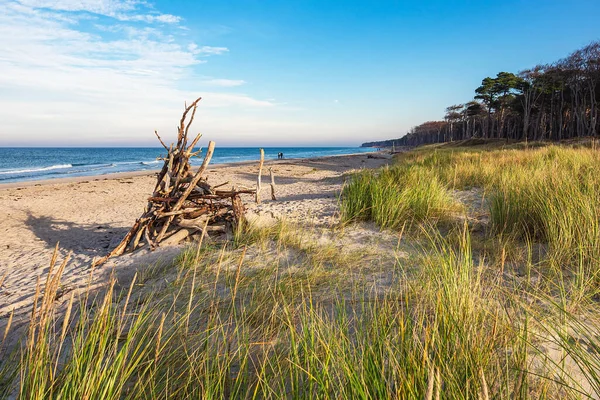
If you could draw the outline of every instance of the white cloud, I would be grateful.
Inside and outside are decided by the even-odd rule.
[[[188,50],[196,55],[220,55],[229,52],[229,49],[225,47],[220,47],[204,46],[200,47],[194,43],[188,45]]]
[[[149,14],[145,14],[139,10],[148,7],[144,1],[132,0],[18,0],[19,4],[35,9],[42,9],[65,12],[84,12],[111,17],[121,21],[138,21],[150,23],[157,22],[172,24],[179,23],[182,18],[174,15],[157,13]]]
[[[255,99],[250,96],[243,94],[210,93],[203,94],[203,106],[214,107],[244,106],[259,107],[274,107],[276,103],[266,100],[261,100]]]
[[[246,82],[243,80],[221,79],[210,79],[202,82],[203,83],[210,86],[229,87],[234,87],[244,85]]]
[[[209,92],[199,93],[202,82],[196,69],[207,60],[203,56],[224,54],[229,51],[226,47],[200,46],[181,35],[181,17],[155,13],[145,2],[125,0],[0,0],[0,58],[0,144],[14,143],[65,144],[144,138],[155,128],[171,125],[177,119],[184,101],[203,95],[203,106],[213,111],[221,108],[250,109],[266,109],[274,107],[274,103],[244,94]],[[213,79],[212,85],[216,87],[234,87],[243,84],[243,80]],[[110,16],[108,20],[93,15]]]
[[[230,51],[230,50],[224,47],[220,47],[202,46],[199,50],[200,55],[201,54],[212,55],[218,55],[223,54]]]
[[[109,16],[113,15],[119,12],[124,12],[136,9],[136,6],[143,3],[141,1],[129,0],[18,0],[18,3],[33,8],[41,8],[62,11],[82,11]]]
[[[180,22],[182,18],[180,17],[169,14],[163,14],[156,16],[153,18],[157,21],[167,23],[176,23]]]
[[[159,15],[145,14],[130,15],[122,14],[116,14],[112,16],[121,21],[138,21],[150,23],[157,22],[165,23],[170,24],[175,24],[179,23],[183,18],[169,14],[157,14]]]

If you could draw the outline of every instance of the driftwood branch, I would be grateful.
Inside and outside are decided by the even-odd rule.
[[[161,144],[168,152],[168,156],[163,158],[164,164],[158,176],[152,196],[148,197],[148,202],[144,212],[118,245],[107,255],[94,261],[94,265],[100,265],[112,257],[118,256],[129,250],[133,251],[146,243],[151,250],[161,245],[178,243],[189,238],[198,237],[197,232],[219,234],[235,227],[243,220],[245,210],[239,194],[255,194],[256,190],[214,190],[228,183],[211,187],[203,176],[212,158],[215,146],[214,142],[210,141],[202,164],[194,174],[189,159],[196,155],[193,150],[201,138],[199,133],[190,145],[187,135],[194,118],[199,98],[185,108],[178,129],[177,143],[167,147],[155,130],[155,134]],[[264,155],[261,148],[261,168]]]
[[[193,115],[195,114],[195,110],[197,106],[197,103],[201,100],[201,96],[188,106],[186,105],[184,112],[182,116],[178,130],[178,140],[177,147],[180,148],[182,143],[186,142],[186,138],[185,135],[186,131],[185,126],[188,112],[192,109],[194,110]]]
[[[262,170],[264,162],[264,149],[260,148],[260,157],[258,174],[257,179],[257,185],[256,189],[255,200],[257,204],[260,204],[260,202],[261,180]]]
[[[278,199],[276,199],[275,190],[275,182],[274,175],[273,171],[271,167],[269,167],[270,178],[271,182],[270,184],[271,192],[271,199],[275,201]]]
[[[187,149],[187,154],[188,152],[190,156],[195,155],[197,154],[192,152],[192,151],[200,139],[202,135],[200,134],[198,134],[192,143]]]
[[[188,185],[184,192],[178,200],[172,210],[174,212],[178,211],[191,193],[194,189],[196,185],[200,180],[210,161],[214,150],[215,143],[212,140],[209,144],[206,156],[201,166],[196,174],[192,180]],[[160,242],[168,230],[169,226],[172,221],[174,216],[170,215],[165,223],[161,231],[157,237],[157,242]]]
[[[167,147],[165,143],[164,143],[156,130],[155,129],[155,134],[157,137],[162,146],[168,151],[169,151],[169,147]]]

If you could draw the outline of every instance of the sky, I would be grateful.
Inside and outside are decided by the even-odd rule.
[[[502,71],[517,72],[537,64],[552,62],[600,37],[600,0],[351,1],[191,0],[0,0],[0,146],[156,146],[155,128],[166,141],[173,141],[184,104],[202,96],[192,130],[203,134],[203,141],[212,140],[222,146],[357,146],[367,141],[400,137],[418,123],[443,118],[445,106],[469,101],[482,79]]]

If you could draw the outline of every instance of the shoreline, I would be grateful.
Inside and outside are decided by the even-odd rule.
[[[86,288],[101,287],[114,274],[120,285],[127,285],[137,271],[144,271],[152,266],[168,264],[182,251],[184,244],[161,247],[153,251],[143,248],[110,260],[99,268],[92,269],[91,264],[94,258],[103,256],[118,244],[144,209],[156,182],[155,171],[137,171],[88,177],[78,177],[0,184],[0,219],[4,220],[0,228],[0,279],[3,283],[0,293],[0,333],[6,326],[10,314],[14,315],[13,326],[15,337],[24,329],[31,311],[37,279],[47,274],[49,262],[57,246],[59,263],[70,254],[61,282],[62,293],[79,293]],[[263,187],[264,199],[257,205],[250,196],[243,198],[247,218],[258,223],[270,223],[280,218],[323,226],[332,226],[339,218],[338,196],[348,173],[362,169],[377,168],[391,162],[392,156],[370,157],[365,153],[265,161],[265,166],[272,168],[275,176],[277,198],[276,202],[267,196],[268,184]],[[259,161],[242,161],[233,163],[209,165],[206,174],[210,182],[255,187]],[[70,295],[64,295],[59,299],[60,307],[64,307]]]
[[[51,185],[56,184],[71,184],[84,182],[125,179],[144,176],[151,176],[159,173],[161,169],[152,169],[152,170],[117,172],[98,175],[88,175],[72,177],[56,178],[50,178],[4,183],[0,183],[0,190],[15,189],[17,190],[25,188]],[[265,160],[265,165],[281,164],[285,162],[290,162],[294,163],[306,161],[308,162],[313,161],[326,160],[331,158],[346,157],[352,157],[374,153],[381,153],[376,151],[374,152],[354,153],[337,155],[333,155],[304,158],[296,158],[274,159]],[[209,169],[235,167],[239,167],[257,165],[259,160],[250,161],[240,161],[227,163],[213,164],[209,164]]]
[[[64,271],[62,282],[63,293],[78,292],[89,286],[101,285],[108,281],[113,271],[121,285],[130,281],[137,270],[142,271],[149,266],[170,263],[180,252],[184,245],[161,247],[153,251],[143,248],[110,260],[98,269],[92,269],[91,264],[94,258],[103,256],[118,244],[144,209],[156,182],[155,171],[137,171],[88,177],[75,177],[0,184],[0,218],[4,222],[0,227],[0,279],[3,283],[0,293],[0,333],[7,322],[6,317],[14,312],[13,327],[24,325],[30,313],[37,279],[48,272],[48,264],[57,245],[59,262],[70,254],[70,259]],[[349,173],[364,169],[377,168],[392,162],[392,155],[371,157],[366,153],[264,161],[266,166],[272,168],[275,176],[277,200],[272,200],[268,195],[268,184],[263,187],[264,199],[257,205],[250,196],[243,198],[249,220],[266,223],[281,218],[321,226],[332,226],[339,218],[338,196]],[[206,174],[211,183],[255,187],[259,161],[242,161],[233,163],[209,165]],[[67,301],[69,296],[64,296],[59,300]]]

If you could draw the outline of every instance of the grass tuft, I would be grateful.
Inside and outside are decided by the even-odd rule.
[[[417,167],[405,166],[396,166],[376,171],[363,171],[355,176],[346,184],[342,193],[341,204],[342,219],[347,222],[372,220],[382,228],[398,229],[407,223],[448,220],[452,212],[457,209],[457,205],[450,192],[431,170]]]
[[[380,242],[364,241],[364,230],[328,230],[282,221],[265,229],[250,225],[240,226],[229,243],[206,243],[188,248],[172,264],[164,263],[136,276],[128,289],[117,293],[113,280],[98,297],[73,295],[65,310],[57,309],[54,301],[65,265],[53,257],[49,274],[39,281],[28,334],[21,347],[10,351],[0,345],[0,398],[39,399],[121,398],[134,399],[184,398],[363,399],[395,398],[412,399],[505,399],[600,398],[600,328],[597,299],[600,250],[598,203],[600,166],[595,149],[548,146],[496,145],[492,148],[439,146],[402,155],[394,167],[357,173],[344,188],[340,202],[344,221],[372,220],[380,226],[401,232],[368,232],[369,239],[378,235]],[[481,195],[483,206],[457,203]],[[472,229],[475,220],[486,229]],[[460,196],[461,190],[477,196]]]

